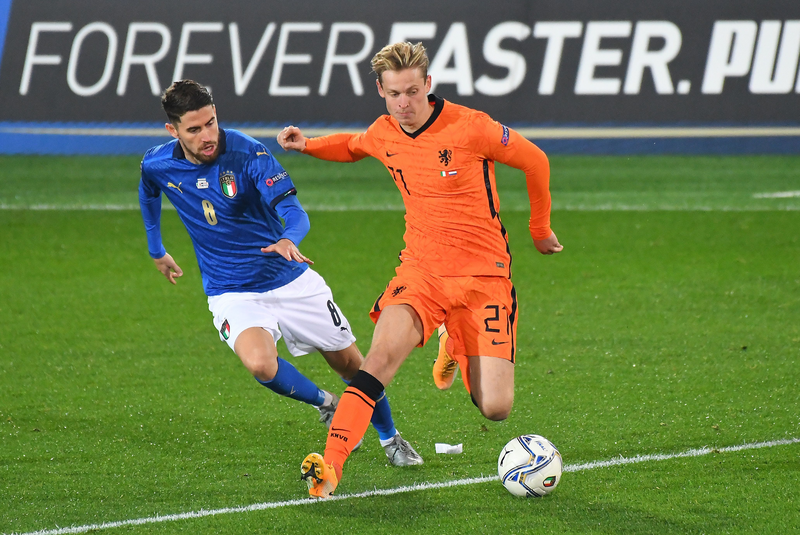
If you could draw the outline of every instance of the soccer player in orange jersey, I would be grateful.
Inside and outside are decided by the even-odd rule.
[[[329,497],[338,485],[346,458],[367,429],[374,405],[411,351],[426,342],[441,323],[449,334],[450,355],[441,350],[434,372],[439,387],[450,387],[455,369],[451,357],[460,367],[465,386],[482,414],[490,420],[504,420],[513,406],[517,313],[516,293],[510,279],[511,260],[506,231],[499,218],[499,201],[495,183],[494,162],[501,162],[524,171],[531,205],[530,232],[538,252],[549,255],[563,250],[550,226],[549,162],[544,152],[515,131],[491,119],[487,114],[448,102],[432,94],[427,55],[422,44],[398,43],[383,48],[371,60],[379,95],[385,99],[388,115],[381,116],[363,133],[306,138],[298,127],[288,126],[276,137],[284,150],[295,150],[328,161],[353,162],[372,155],[385,165],[402,196],[406,210],[405,248],[401,254],[401,264],[370,314],[376,326],[371,347],[362,367],[342,396],[329,430],[324,457],[312,452],[302,463],[301,470],[312,497]]]

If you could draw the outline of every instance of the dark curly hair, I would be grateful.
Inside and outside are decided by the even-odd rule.
[[[195,111],[214,104],[212,95],[207,88],[192,80],[180,80],[172,83],[170,87],[166,89],[162,95],[161,100],[162,107],[171,123],[174,124],[180,123],[182,116],[188,112]]]

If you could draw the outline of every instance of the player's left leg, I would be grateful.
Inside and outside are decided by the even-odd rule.
[[[514,398],[514,364],[509,360],[501,358],[486,356],[468,357],[470,389],[473,401],[486,419],[501,421],[508,417],[512,409]]]
[[[516,350],[516,332],[517,310],[516,294],[510,280],[499,277],[465,277],[453,282],[458,286],[452,290],[463,292],[458,305],[451,310],[447,320],[448,330],[453,343],[454,358],[459,362],[464,383],[474,403],[485,417],[491,420],[502,420],[508,417],[513,405],[514,393],[514,366]]]
[[[439,326],[438,333],[439,346],[437,357],[434,362],[432,373],[436,387],[441,390],[448,390],[454,382],[459,365],[454,356],[454,344],[447,331],[446,326],[443,324]]]

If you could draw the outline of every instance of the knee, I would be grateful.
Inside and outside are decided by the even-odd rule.
[[[278,357],[272,336],[267,330],[259,327],[252,327],[245,330],[237,337],[233,349],[248,371],[258,380],[264,382],[272,380],[278,372]]]
[[[257,379],[262,382],[266,382],[270,381],[274,378],[277,373],[277,367],[269,366],[265,364],[254,364],[252,363],[247,367],[249,372]]]
[[[478,400],[473,399],[483,416],[488,419],[494,421],[503,421],[509,417],[513,404],[513,395],[511,396],[485,396]]]
[[[485,406],[479,407],[481,412],[484,417],[490,420],[495,421],[502,421],[508,418],[510,414],[511,410],[511,406],[493,405]]]
[[[241,358],[242,362],[251,374],[257,379],[262,382],[271,381],[277,374],[279,365],[277,357],[268,354],[268,352],[252,352],[245,358]]]

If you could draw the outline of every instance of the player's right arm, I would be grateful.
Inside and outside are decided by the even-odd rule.
[[[175,278],[183,276],[182,270],[176,263],[172,257],[166,251],[162,242],[160,228],[161,202],[161,190],[158,185],[147,177],[143,162],[139,190],[139,201],[147,238],[149,253],[156,267],[167,279],[171,284],[176,284]]]
[[[366,133],[358,134],[341,133],[312,138],[306,138],[298,127],[288,126],[281,131],[276,138],[278,142],[284,150],[292,150],[313,156],[323,160],[341,162],[354,162],[362,159],[370,155],[365,146],[365,139]]]

